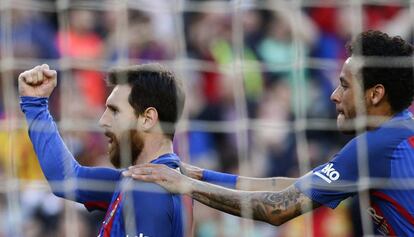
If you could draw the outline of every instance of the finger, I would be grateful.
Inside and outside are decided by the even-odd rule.
[[[42,71],[44,75],[48,78],[54,78],[56,75],[58,73],[54,70],[47,69],[43,69]]]
[[[132,169],[137,169],[144,168],[148,167],[148,164],[140,164],[138,165],[130,166],[127,168],[131,170]]]
[[[31,78],[29,79],[31,79],[30,82],[32,84],[37,84],[38,82],[38,70],[39,66],[36,66],[36,67],[29,71],[28,74],[29,74]]]
[[[142,175],[150,175],[154,173],[152,168],[147,168],[139,167],[141,168],[136,168],[128,170],[131,174]]]
[[[148,168],[155,168],[161,165],[157,164],[153,164],[147,163],[145,164],[141,164],[128,167],[128,169],[133,169]]]
[[[33,85],[34,83],[33,78],[31,74],[31,71],[25,71],[23,74],[23,79],[26,84]]]
[[[39,84],[43,82],[44,78],[42,70],[37,70],[37,83]]]
[[[134,179],[143,181],[148,182],[154,182],[157,180],[152,176],[144,175],[132,174],[131,178],[132,177]]]
[[[123,170],[122,175],[125,177],[130,177],[132,174],[132,172],[128,170],[124,171]]]
[[[27,83],[26,79],[27,75],[27,71],[25,71],[21,73],[18,78],[19,82]]]
[[[46,76],[47,78],[51,78],[55,76],[56,75],[56,71],[54,70],[50,70],[50,68],[48,64],[42,64],[40,67],[40,68],[42,71],[45,77]]]

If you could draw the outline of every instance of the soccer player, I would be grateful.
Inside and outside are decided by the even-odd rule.
[[[42,169],[54,192],[58,196],[74,200],[83,204],[90,210],[99,209],[107,212],[98,236],[163,237],[167,236],[184,237],[184,228],[181,196],[170,193],[157,184],[140,182],[122,176],[120,169],[97,167],[86,167],[79,165],[66,147],[48,110],[48,99],[57,84],[57,73],[45,64],[21,73],[18,80],[22,109],[29,125],[29,135]],[[108,152],[111,163],[117,168],[125,168],[133,164],[153,163],[174,169],[178,167],[180,159],[173,151],[174,126],[181,114],[184,102],[184,95],[181,83],[171,72],[156,64],[147,64],[111,70],[108,74],[109,82],[115,87],[106,102],[106,109],[99,122],[109,140]]]
[[[407,109],[413,101],[414,91],[413,46],[409,44],[399,37],[391,37],[379,31],[367,31],[361,33],[348,45],[349,57],[345,62],[339,77],[339,85],[331,95],[331,100],[336,104],[338,129],[346,133],[357,133],[356,137],[343,147],[331,160],[298,179],[281,178],[257,179],[237,176],[189,167],[190,176],[209,182],[224,183],[229,187],[241,188],[247,184],[247,190],[262,190],[262,192],[254,192],[228,189],[215,185],[193,179],[156,165],[140,165],[132,168],[123,175],[146,181],[156,182],[172,192],[191,195],[195,199],[205,204],[228,213],[240,216],[243,208],[251,208],[252,218],[279,226],[289,220],[323,205],[334,209],[340,202],[348,197],[364,193],[368,194],[370,201],[367,211],[375,225],[374,233],[386,236],[414,236],[414,117]],[[366,119],[366,123],[358,123],[358,119]]]

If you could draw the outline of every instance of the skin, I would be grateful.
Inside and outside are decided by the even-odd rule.
[[[354,120],[357,116],[367,118],[367,125],[362,129],[372,130],[391,118],[394,114],[387,100],[384,86],[380,84],[375,85],[367,90],[363,91],[362,87],[360,71],[361,63],[352,57],[350,57],[345,62],[341,71],[339,79],[340,82],[338,86],[331,95],[331,101],[335,103],[337,114],[337,124],[338,130],[344,133],[354,134],[357,128]]]
[[[264,221],[274,225],[279,225],[295,217],[320,206],[319,204],[312,201],[298,190],[292,185],[281,191],[253,191],[245,191],[233,190],[196,180],[181,174],[176,171],[160,165],[152,164],[142,164],[144,165],[130,167],[129,170],[124,172],[123,175],[132,177],[144,181],[151,182],[155,182],[173,193],[177,193],[189,195],[198,201],[213,208],[238,216],[243,216],[243,208],[250,207],[252,211],[252,218],[256,220]]]
[[[298,178],[279,177],[261,178],[257,178],[242,176],[238,176],[237,179],[235,189],[239,190],[250,191],[280,191],[288,187],[294,183]],[[202,176],[204,169],[182,162],[181,161],[180,168],[180,172],[185,175],[191,178],[198,180],[202,180]]]
[[[42,64],[44,65],[34,67],[33,69],[25,71],[19,75],[18,80],[18,86],[19,94],[22,96],[46,97],[50,96],[57,84],[57,73],[55,70],[51,70],[47,64]]]
[[[117,85],[113,90],[106,102],[106,109],[101,117],[99,121],[100,126],[105,129],[105,134],[108,138],[108,152],[111,163],[118,168],[128,166],[122,164],[133,164],[135,160],[140,154],[143,148],[143,139],[139,132],[138,121],[140,118],[135,115],[134,110],[128,103],[128,96],[131,91],[131,87],[128,85]],[[127,144],[124,149],[121,149],[121,144]],[[121,154],[121,151],[130,151],[125,154]],[[125,157],[126,159],[122,161],[121,157]]]
[[[128,85],[116,85],[106,102],[106,109],[98,123],[105,129],[105,134],[108,138],[108,153],[111,161],[115,167],[127,167],[131,165],[138,164],[148,163],[162,155],[173,152],[172,140],[163,134],[158,117],[158,113],[156,109],[152,107],[148,107],[142,114],[137,115],[132,107],[127,100],[132,88]],[[50,97],[57,84],[57,74],[55,70],[51,70],[48,65],[44,64],[35,67],[20,74],[18,78],[18,83],[19,93],[21,96],[42,97]]]
[[[253,214],[249,218],[266,222],[275,225],[279,225],[317,207],[321,205],[314,202],[298,190],[293,184],[296,179],[282,178],[258,179],[246,177],[238,177],[236,188],[257,186],[259,190],[268,190],[258,192],[252,191],[232,190],[196,180],[201,179],[202,169],[185,164],[183,171],[188,177],[164,166],[150,164],[131,167],[122,174],[142,181],[155,182],[171,192],[189,195],[195,199],[211,207],[237,216],[242,216],[242,210],[251,210]],[[338,130],[347,133],[354,133],[356,129],[354,120],[358,116],[369,118],[364,129],[374,129],[391,118],[394,114],[387,100],[384,86],[380,84],[375,85],[371,88],[363,90],[360,75],[361,63],[351,57],[346,60],[341,71],[339,79],[340,83],[331,96],[331,100],[335,103],[338,114],[337,119]],[[283,184],[278,186],[279,181],[283,181]]]

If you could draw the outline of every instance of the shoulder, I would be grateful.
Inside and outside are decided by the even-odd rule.
[[[131,185],[132,191],[134,198],[143,199],[149,197],[164,200],[171,200],[173,195],[170,193],[165,189],[159,185],[154,183],[139,181],[135,180],[131,180]]]
[[[351,152],[353,156],[357,154],[359,149],[359,154],[363,153],[363,149],[366,149],[366,153],[367,153],[371,156],[379,157],[386,156],[390,154],[402,143],[407,140],[410,136],[414,136],[414,130],[408,129],[404,126],[398,126],[398,124],[388,124],[388,126],[384,126],[379,128],[375,130],[369,131],[357,136],[347,143],[341,150],[337,155],[344,153],[349,156]]]
[[[400,121],[390,122],[376,130],[370,131],[366,133],[366,142],[369,156],[371,160],[377,160],[382,158],[387,161],[394,158],[394,152],[399,149],[400,145],[407,142],[414,134],[414,126],[407,126],[410,125],[414,125],[413,121],[406,120]],[[364,140],[363,135],[359,140]]]
[[[395,157],[395,151],[399,149],[400,145],[407,142],[410,137],[414,136],[414,130],[407,129],[407,126],[397,126],[401,124],[389,124],[374,130],[366,132],[354,138],[343,147],[335,156],[332,162],[336,165],[342,166],[348,170],[355,170],[356,174],[358,165],[367,164],[369,168],[369,174],[373,176],[380,176],[384,177],[389,175],[391,162]]]
[[[167,213],[170,214],[174,211],[174,195],[169,193],[163,188],[157,184],[139,181],[131,180],[130,182],[131,184],[129,192],[125,192],[133,199],[134,206],[139,210],[143,211],[147,211],[155,215],[156,213],[163,214]]]

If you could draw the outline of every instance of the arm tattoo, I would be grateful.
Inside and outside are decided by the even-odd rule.
[[[243,215],[242,211],[251,209],[252,219],[259,220],[278,225],[287,221],[295,217],[320,206],[319,204],[315,203],[299,191],[296,187],[292,185],[288,188],[279,192],[251,192],[230,190],[213,185],[200,182],[193,183],[193,188],[192,197],[197,200],[213,208],[238,216],[242,216]]]

